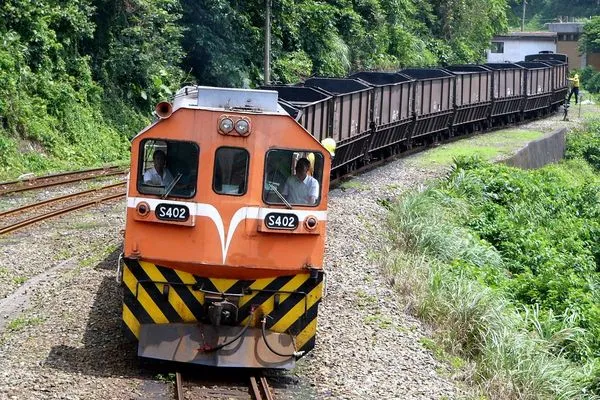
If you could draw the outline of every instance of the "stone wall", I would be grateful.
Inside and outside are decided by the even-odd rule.
[[[550,163],[554,163],[559,161],[564,157],[565,149],[566,128],[562,128],[553,132],[548,136],[533,142],[530,142],[527,146],[520,150],[513,156],[503,161],[506,165],[527,169],[533,169],[542,167]]]

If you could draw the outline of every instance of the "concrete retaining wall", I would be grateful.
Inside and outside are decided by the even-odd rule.
[[[506,165],[527,169],[533,169],[542,167],[548,164],[558,162],[564,157],[565,151],[566,128],[562,128],[553,132],[548,136],[528,144],[527,146],[520,150],[513,156],[503,161]]]

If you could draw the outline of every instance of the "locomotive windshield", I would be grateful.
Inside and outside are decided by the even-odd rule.
[[[242,148],[226,147],[222,147],[216,150],[213,180],[213,189],[217,194],[234,195],[241,195],[245,194],[247,187],[248,173],[249,155],[248,151]]]
[[[145,139],[141,144],[140,159],[137,184],[139,193],[168,197],[178,197],[189,198],[195,196],[198,168],[199,147],[194,143],[189,142],[149,139]]]
[[[315,206],[319,204],[321,196],[321,187],[324,161],[321,153],[308,151],[297,150],[275,149],[268,152],[266,156],[263,200],[268,204],[300,205],[305,206]]]

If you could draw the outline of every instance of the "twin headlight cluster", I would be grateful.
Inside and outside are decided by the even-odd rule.
[[[236,134],[240,136],[248,136],[251,132],[251,124],[249,118],[243,118],[235,117],[223,116],[219,119],[218,128],[219,133],[226,135],[231,135]]]

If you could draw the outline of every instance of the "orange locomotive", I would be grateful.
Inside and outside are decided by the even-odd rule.
[[[132,142],[131,169],[128,191],[123,262],[119,262],[119,276],[124,286],[123,320],[128,332],[138,340],[138,356],[214,366],[291,368],[297,358],[314,347],[317,311],[323,292],[323,260],[331,154],[280,107],[274,91],[186,87],[177,92],[173,106],[164,102],[157,106],[158,120],[135,137]]]

